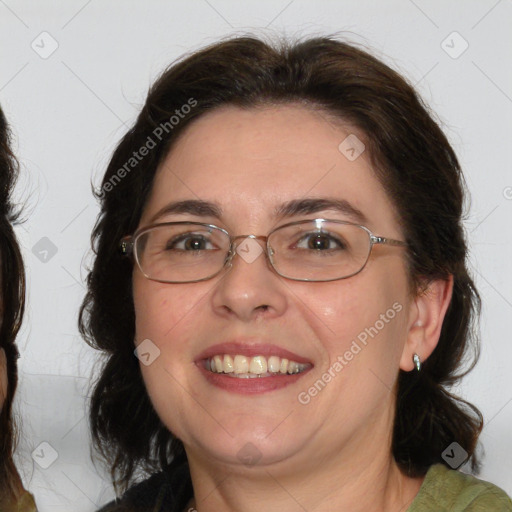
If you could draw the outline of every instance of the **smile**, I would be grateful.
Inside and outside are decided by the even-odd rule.
[[[301,373],[309,369],[312,365],[308,363],[301,363],[274,355],[267,357],[262,355],[258,355],[251,357],[239,354],[234,355],[226,354],[218,354],[205,360],[205,369],[213,373],[224,374],[227,376],[240,379],[263,378],[285,375],[292,375]]]

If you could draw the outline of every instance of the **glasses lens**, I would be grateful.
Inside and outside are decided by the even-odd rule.
[[[229,236],[220,229],[204,225],[191,223],[176,223],[157,226],[140,233],[135,242],[135,255],[140,268],[147,278],[165,282],[187,282],[205,279],[215,274],[222,269],[229,249]]]
[[[282,227],[273,232],[269,239],[269,243],[273,251],[273,263],[276,271],[285,277],[293,279],[317,281],[326,281],[339,279],[356,274],[365,266],[370,250],[370,240],[369,233],[360,226],[329,221],[313,221]]]

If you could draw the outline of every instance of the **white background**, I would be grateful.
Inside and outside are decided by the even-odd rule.
[[[79,337],[77,329],[77,312],[84,293],[85,268],[90,264],[89,237],[99,208],[91,193],[91,181],[97,185],[116,143],[135,118],[151,82],[161,70],[179,56],[232,33],[283,34],[297,36],[341,33],[345,39],[368,44],[381,58],[410,78],[436,113],[461,159],[473,199],[466,224],[470,239],[472,267],[483,298],[482,357],[476,369],[463,382],[458,391],[481,409],[487,421],[481,439],[486,454],[481,478],[491,480],[512,494],[512,385],[511,381],[512,339],[509,322],[512,315],[512,154],[512,0],[450,1],[400,0],[376,2],[365,0],[328,1],[286,0],[236,2],[232,0],[151,1],[75,0],[65,2],[0,0],[0,102],[12,125],[23,174],[17,194],[26,202],[26,223],[18,229],[28,273],[28,309],[20,338],[20,387],[16,402],[22,428],[18,457],[24,481],[37,498],[41,512],[91,512],[113,495],[106,479],[91,461],[84,401],[96,355]],[[51,240],[58,251],[44,263],[31,250],[44,236]],[[44,60],[31,46],[32,42],[41,54],[58,44],[56,51]],[[469,46],[459,57],[466,40]]]

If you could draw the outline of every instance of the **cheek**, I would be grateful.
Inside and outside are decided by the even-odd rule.
[[[182,322],[188,314],[192,312],[199,299],[188,287],[187,291],[184,287],[154,282],[143,278],[133,276],[133,292],[136,322],[136,342],[148,338],[158,345],[163,344],[174,332],[180,332],[189,322]]]
[[[193,298],[174,287],[142,278],[134,280],[133,292],[135,311],[135,343],[138,347],[137,351],[141,354],[140,365],[142,373],[149,395],[152,400],[160,395],[154,390],[174,388],[175,382],[170,376],[174,377],[181,381],[185,370],[184,362],[189,356],[187,352],[191,345],[188,341],[190,334],[186,327],[191,325],[187,320],[187,313],[193,305]]]
[[[135,342],[150,354],[146,365],[141,358],[141,371],[149,397],[158,415],[167,426],[176,435],[181,435],[180,425],[175,424],[175,415],[182,416],[186,410],[186,401],[183,397],[182,385],[186,387],[188,365],[191,364],[189,351],[191,344],[188,342],[194,331],[190,326],[191,322],[187,322],[187,313],[193,314],[197,299],[193,294],[178,287],[150,281],[144,278],[133,277],[133,294],[136,319]],[[145,340],[151,340],[150,344]]]
[[[304,299],[300,314],[314,330],[316,338],[320,341],[319,345],[324,353],[323,364],[329,366],[342,355],[356,371],[378,364],[395,372],[406,337],[408,294],[406,275],[401,265],[397,266],[388,272],[373,273],[371,268],[349,279],[326,283],[304,290],[300,294]]]

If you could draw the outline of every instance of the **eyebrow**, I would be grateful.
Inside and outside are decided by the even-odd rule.
[[[161,209],[148,221],[152,224],[162,217],[172,214],[188,214],[201,217],[214,217],[220,219],[222,215],[222,209],[217,205],[213,203],[201,200],[184,200],[182,201],[172,202],[168,204]]]
[[[328,210],[347,215],[360,224],[364,224],[368,222],[367,217],[361,211],[346,200],[342,199],[324,198],[302,198],[286,202],[276,207],[273,213],[276,218],[280,220],[302,215],[312,214]],[[202,217],[213,217],[219,220],[222,216],[222,209],[218,204],[201,200],[182,200],[184,201],[171,202],[159,210],[148,222],[154,223],[162,217],[172,214],[187,214]]]
[[[300,199],[292,200],[281,205],[276,208],[274,214],[279,219],[289,218],[300,215],[306,215],[328,210],[344,214],[361,224],[367,223],[368,219],[361,211],[346,200],[342,199],[324,198],[304,198]]]

